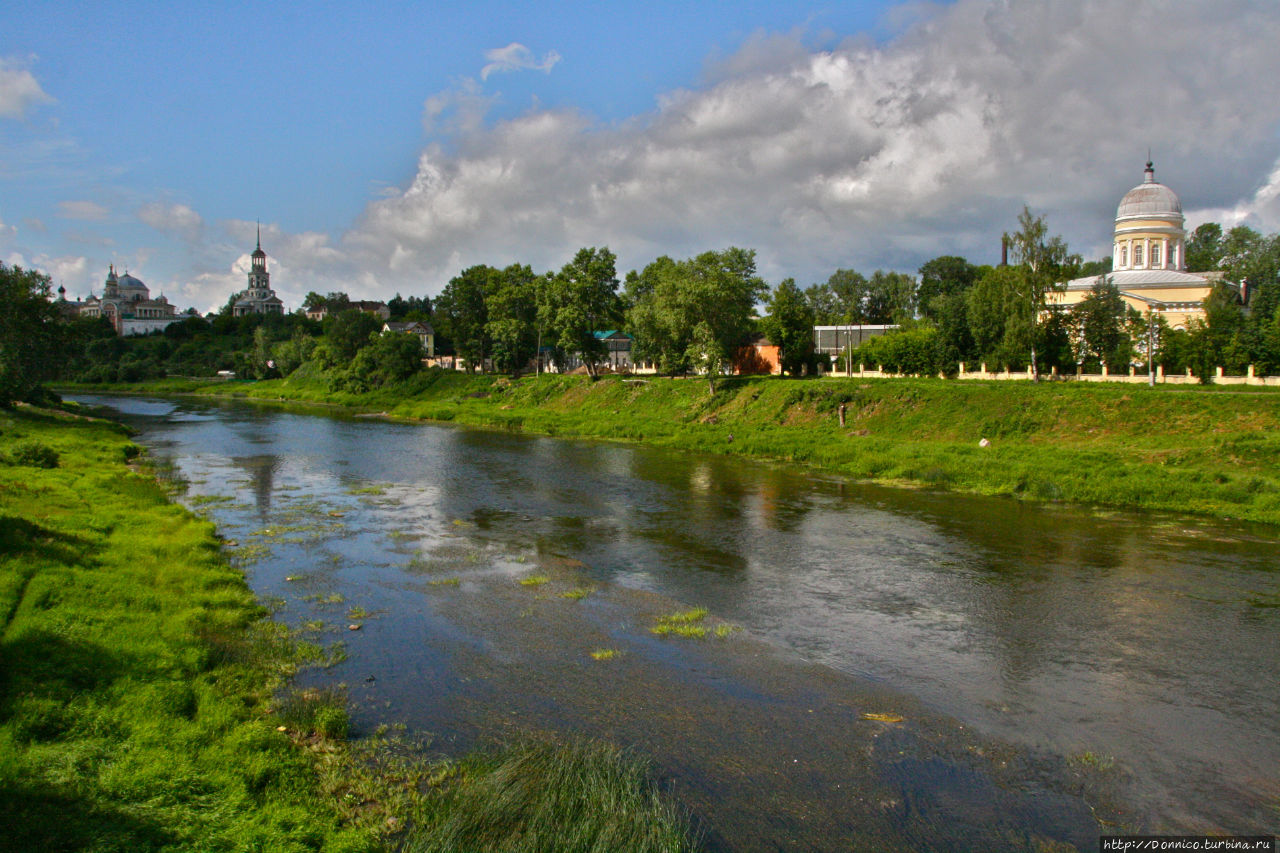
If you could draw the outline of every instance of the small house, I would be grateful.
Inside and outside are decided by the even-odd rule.
[[[427,358],[435,358],[434,339],[434,329],[430,324],[418,321],[385,321],[382,328],[382,334],[399,333],[416,335],[421,340],[423,352]]]

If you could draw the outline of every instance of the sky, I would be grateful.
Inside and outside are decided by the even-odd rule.
[[[951,2],[494,2],[44,2],[0,9],[0,262],[43,270],[73,298],[100,292],[110,263],[127,270],[180,307],[214,311],[245,286],[258,227],[275,290],[291,310],[310,292],[344,291],[357,300],[436,294],[466,266],[524,263],[539,272],[561,268],[579,248],[607,246],[617,255],[619,277],[663,255],[680,258],[731,246],[755,249],[760,273],[772,285],[790,276],[805,287],[840,269],[913,271],[930,258],[952,254],[991,264],[1025,204],[1087,259],[1109,255],[1116,204],[1141,178],[1149,149],[1158,179],[1179,193],[1190,228],[1206,220],[1280,231],[1280,3],[1268,0],[967,0]]]

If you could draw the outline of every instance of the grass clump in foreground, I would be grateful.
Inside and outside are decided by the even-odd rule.
[[[665,798],[649,778],[646,763],[609,745],[577,741],[564,744],[526,742],[509,747],[496,757],[471,760],[472,767],[442,790],[438,815],[426,817],[406,848],[414,853],[442,853],[446,851],[530,851],[638,851],[686,851],[696,849],[685,815]]]
[[[23,410],[0,410],[0,827],[0,851],[69,850],[114,851],[262,850],[267,851],[371,851],[400,848],[410,826],[485,826],[492,811],[466,793],[487,786],[502,790],[507,759],[465,767],[424,760],[421,750],[399,752],[377,738],[347,743],[349,720],[341,692],[330,690],[282,690],[299,666],[328,657],[317,645],[300,642],[256,603],[241,574],[227,562],[210,523],[169,502],[156,479],[124,467],[135,455],[120,425]],[[573,849],[577,839],[626,837],[619,824],[630,826],[634,838],[679,838],[667,806],[604,820],[589,812],[610,813],[609,789],[586,786],[601,795],[585,813],[560,807],[557,792],[545,779],[524,804],[536,827],[523,835],[546,839],[542,849]],[[613,772],[626,793],[632,767],[599,748],[577,747],[550,760],[557,772],[592,780]],[[35,440],[59,454],[58,467],[33,469],[12,464],[14,444]],[[668,841],[646,847],[625,842],[615,849],[687,849]]]

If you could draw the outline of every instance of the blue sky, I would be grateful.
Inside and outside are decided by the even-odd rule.
[[[124,266],[183,307],[214,308],[243,285],[257,219],[275,284],[290,308],[309,290],[344,290],[357,298],[434,293],[467,264],[526,262],[541,270],[559,267],[582,245],[609,245],[619,256],[620,273],[656,258],[736,245],[756,248],[766,278],[818,282],[838,267],[912,269],[931,257],[952,252],[988,263],[1025,202],[1089,257],[1107,251],[1115,203],[1139,179],[1147,147],[1154,149],[1158,177],[1179,192],[1191,221],[1211,218],[1276,230],[1277,78],[1280,7],[1271,2],[1147,3],[1116,0],[960,0],[954,3],[494,3],[445,4],[45,3],[0,13],[0,260],[46,270],[74,296],[100,287],[108,262]]]

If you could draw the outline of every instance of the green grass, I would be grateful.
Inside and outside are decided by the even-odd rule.
[[[330,392],[320,377],[249,383],[205,383],[188,391],[241,397],[279,406],[282,399],[485,427],[561,436],[642,442],[658,446],[804,464],[862,480],[1038,501],[1058,501],[1123,508],[1144,508],[1280,523],[1280,394],[1270,389],[1160,388],[1086,383],[962,382],[931,379],[874,380],[835,378],[734,377],[717,380],[715,395],[708,394],[705,380],[653,378],[644,383],[555,375],[511,379],[428,370],[404,384],[364,395]],[[837,408],[846,403],[846,427],[838,426]],[[165,386],[131,386],[159,394]]]
[[[226,563],[210,524],[168,501],[153,478],[125,469],[127,435],[118,426],[22,411],[0,412],[0,446],[35,437],[59,452],[60,466],[38,471],[0,465],[0,810],[1,850],[234,850],[377,849],[381,830],[344,819],[317,787],[313,755],[279,731],[269,710],[276,690],[317,649],[297,644],[284,627],[265,620],[239,572]],[[332,711],[324,731],[335,736],[341,727]]]
[[[323,649],[267,619],[207,521],[172,503],[153,475],[125,467],[138,451],[118,424],[23,410],[0,410],[0,828],[0,851],[373,851],[390,849],[475,850],[470,838],[527,839],[500,849],[581,850],[593,838],[600,849],[689,850],[687,831],[678,811],[647,782],[639,762],[601,745],[522,747],[460,763],[426,757],[425,749],[376,736],[352,741],[345,697],[340,689],[295,689],[289,679],[303,665],[331,665],[345,654],[340,643]],[[58,453],[56,468],[13,465],[12,446],[32,440]]]
[[[546,576],[540,575],[535,575],[518,579],[521,585],[530,587],[548,584],[550,579]]]
[[[444,787],[440,805],[452,807],[437,819],[428,818],[411,836],[407,849],[413,853],[436,853],[444,851],[503,851],[509,853],[548,851],[571,853],[594,851],[682,851],[695,849],[685,816],[664,798],[648,777],[646,763],[612,747],[586,742],[555,743],[518,743],[490,759],[473,762],[479,766]]]
[[[709,632],[702,623],[709,611],[704,607],[698,607],[685,611],[681,611],[658,617],[655,625],[650,628],[651,632],[660,636],[673,635],[689,638],[705,638]]]

